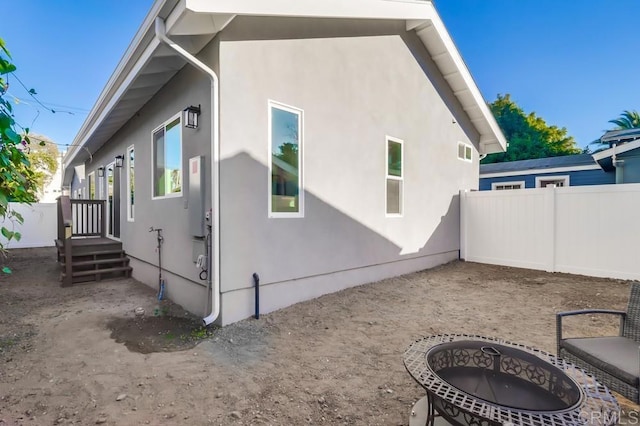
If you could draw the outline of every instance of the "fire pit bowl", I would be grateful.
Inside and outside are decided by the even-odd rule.
[[[435,335],[415,342],[405,351],[404,361],[408,372],[427,391],[426,404],[417,404],[413,407],[425,406],[426,425],[433,425],[435,417],[441,417],[451,424],[487,426],[500,425],[573,425],[596,424],[607,425],[616,423],[619,406],[606,387],[572,364],[540,350],[490,337],[462,335]],[[420,424],[425,423],[421,417]]]
[[[498,405],[507,409],[549,412],[555,412],[572,409],[581,402],[584,396],[579,386],[563,372],[553,365],[537,357],[518,348],[491,343],[474,341],[459,341],[435,345],[426,354],[427,364],[438,378],[465,394],[488,403]],[[451,423],[468,424],[461,412],[443,398],[435,397],[433,403],[436,410]]]

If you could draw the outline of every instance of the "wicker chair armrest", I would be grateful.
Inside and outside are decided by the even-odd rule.
[[[579,310],[560,312],[556,313],[556,326],[557,348],[557,355],[560,356],[560,343],[562,339],[562,320],[564,317],[581,315],[590,314],[605,314],[616,315],[620,317],[620,328],[619,335],[622,335],[624,328],[624,322],[626,318],[627,313],[623,311],[602,309],[587,309],[583,310]]]
[[[556,313],[556,316],[559,317],[572,316],[586,314],[606,314],[621,315],[624,319],[626,316],[626,312],[624,311],[613,310],[599,309],[587,309],[583,310],[580,310],[561,312]]]

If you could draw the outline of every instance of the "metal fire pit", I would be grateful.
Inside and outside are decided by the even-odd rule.
[[[427,390],[427,404],[426,423],[433,426],[435,417],[441,417],[451,424],[489,426],[506,424],[517,425],[561,425],[616,424],[619,407],[615,399],[604,386],[575,366],[540,350],[488,337],[463,335],[438,335],[419,340],[410,346],[404,355],[405,366],[414,379]]]

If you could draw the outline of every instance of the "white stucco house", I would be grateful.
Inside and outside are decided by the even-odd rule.
[[[229,324],[254,314],[255,273],[259,278],[261,314],[341,289],[438,265],[459,258],[459,190],[478,188],[479,155],[505,150],[506,142],[431,1],[353,0],[279,0],[156,0],[64,158],[65,184],[78,189],[72,181],[74,167],[85,165],[87,198],[106,199],[108,237],[120,241],[131,261],[133,277],[154,287],[158,283],[156,240],[151,227],[163,229],[163,265],[168,297],[209,322]]]

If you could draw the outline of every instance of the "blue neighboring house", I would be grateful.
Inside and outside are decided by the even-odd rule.
[[[498,163],[480,165],[479,190],[500,190],[548,187],[548,185],[563,186],[597,185],[623,183],[640,183],[640,129],[625,130],[609,131],[600,138],[600,142],[608,144],[610,148],[591,154],[582,154]]]

